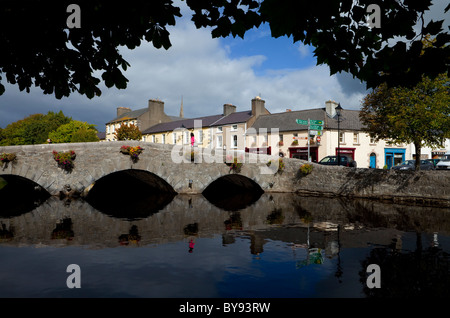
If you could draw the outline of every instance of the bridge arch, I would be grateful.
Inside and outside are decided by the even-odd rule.
[[[242,209],[252,204],[258,200],[264,192],[260,185],[249,177],[239,174],[228,174],[220,177],[211,182],[204,190],[202,193],[206,199],[218,207],[227,210],[232,211]]]
[[[106,214],[114,217],[132,219],[138,219],[147,217],[159,211],[172,201],[177,194],[173,187],[160,177],[153,173],[145,170],[133,169],[126,169],[110,173],[102,177],[90,186],[90,190],[85,192],[84,196],[86,201],[98,210]]]
[[[31,211],[44,202],[50,197],[50,193],[45,189],[32,180],[18,175],[8,174],[9,175],[0,174],[0,200],[1,204],[0,213],[0,217],[11,217],[20,215]]]

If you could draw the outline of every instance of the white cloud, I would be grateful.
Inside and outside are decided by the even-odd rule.
[[[262,65],[266,58],[262,55],[253,55],[240,58],[231,58],[230,50],[234,47],[226,47],[217,39],[212,39],[210,29],[196,29],[193,22],[187,18],[177,19],[177,25],[170,28],[172,46],[169,50],[155,49],[151,43],[144,42],[136,50],[121,49],[123,56],[131,65],[124,74],[129,80],[128,88],[124,90],[102,88],[102,96],[91,100],[76,94],[58,101],[52,96],[43,96],[39,89],[32,89],[32,93],[19,92],[16,86],[6,85],[7,92],[0,99],[0,126],[4,127],[9,123],[33,113],[62,109],[64,113],[76,119],[98,124],[100,130],[104,130],[104,123],[116,116],[116,107],[123,106],[137,109],[146,107],[148,99],[157,98],[165,102],[165,112],[170,115],[178,115],[182,96],[185,117],[194,117],[221,113],[223,104],[231,103],[237,106],[238,111],[251,109],[251,98],[261,94],[266,103],[266,107],[272,112],[279,112],[289,108],[293,110],[324,107],[324,102],[329,99],[339,101],[344,108],[359,109],[362,93],[347,95],[341,87],[336,76],[329,77],[329,68],[325,66],[297,69],[269,70],[260,75],[256,74],[254,70]],[[299,46],[299,52],[306,55],[308,47]]]
[[[310,50],[308,45],[304,45],[303,43],[300,43],[298,47],[298,52],[300,53],[300,57],[303,58],[304,58],[310,55]]]

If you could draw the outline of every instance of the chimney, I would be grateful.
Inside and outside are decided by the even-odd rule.
[[[326,108],[326,112],[329,117],[334,118],[336,114],[335,108],[338,106],[338,103],[332,100],[329,100],[325,102]]]
[[[224,104],[223,107],[223,115],[226,116],[227,116],[232,113],[236,112],[236,106],[235,106],[231,104]]]
[[[265,113],[265,101],[263,100],[258,96],[251,100],[252,106],[252,115],[256,117]]]
[[[127,107],[117,107],[117,117],[119,117],[126,113],[131,111],[131,109]]]
[[[286,112],[291,112],[293,110],[289,109],[286,109]]]
[[[159,120],[160,119],[164,116],[164,102],[159,100],[160,99],[150,99],[148,102],[148,111],[151,118]]]

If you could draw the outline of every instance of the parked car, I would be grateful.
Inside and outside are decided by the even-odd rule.
[[[392,168],[392,169],[397,170],[415,170],[415,160],[407,160],[393,167]],[[434,165],[432,162],[425,160],[420,160],[420,169],[423,170],[434,170]]]
[[[340,155],[340,161],[341,161],[339,165],[350,167],[357,167],[357,164],[355,160],[354,160],[349,156],[344,155]],[[323,158],[317,163],[321,164],[326,165],[338,165],[338,156],[327,156]]]
[[[433,163],[434,167],[436,168],[437,163],[442,159],[426,159],[426,161],[428,161],[432,163]]]
[[[436,165],[436,169],[439,170],[450,170],[450,153],[446,153]]]

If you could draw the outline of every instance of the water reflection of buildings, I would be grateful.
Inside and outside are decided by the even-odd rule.
[[[264,194],[253,205],[237,211],[225,211],[210,203],[202,196],[177,195],[164,209],[145,218],[137,220],[131,220],[115,218],[100,212],[85,202],[76,199],[69,204],[52,197],[33,211],[13,217],[0,217],[4,236],[1,244],[16,245],[84,245],[94,248],[113,247],[118,245],[120,241],[119,237],[134,227],[139,230],[139,246],[183,240],[194,232],[196,237],[210,237],[221,234],[223,244],[232,244],[238,236],[250,240],[250,252],[256,255],[264,252],[264,245],[269,241],[281,241],[290,244],[295,248],[306,244],[311,248],[320,248],[326,257],[336,257],[340,248],[364,247],[370,244],[390,244],[393,239],[397,239],[397,245],[401,247],[401,238],[403,231],[423,231],[448,235],[450,231],[450,209],[404,206],[368,201],[351,200],[347,201],[328,198],[302,197],[292,194]],[[70,241],[51,240],[51,233],[62,219],[71,219],[70,231],[74,234]],[[439,238],[433,238],[437,243]]]

